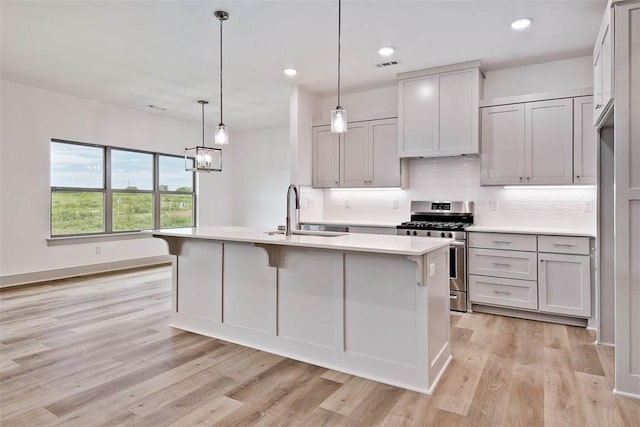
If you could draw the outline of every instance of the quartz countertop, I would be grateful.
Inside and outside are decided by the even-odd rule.
[[[532,234],[549,235],[568,236],[591,237],[596,237],[596,233],[594,230],[582,229],[552,228],[554,227],[534,227],[512,226],[502,226],[480,225],[473,225],[466,228],[466,231],[471,232],[493,232],[517,234]]]
[[[331,237],[318,235],[313,232],[304,232],[290,236],[279,234],[275,230],[230,226],[212,226],[210,227],[182,228],[154,230],[150,232],[154,237],[173,237],[193,239],[238,242],[301,247],[335,250],[391,254],[414,256],[420,256],[449,245],[453,239],[354,233],[334,233]]]

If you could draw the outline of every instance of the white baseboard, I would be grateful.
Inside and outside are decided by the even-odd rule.
[[[636,394],[619,391],[614,388],[613,390],[613,394],[621,396],[638,400],[640,400],[640,395]]]
[[[30,284],[40,282],[63,279],[80,276],[114,271],[126,269],[150,266],[154,265],[170,263],[173,257],[168,255],[157,256],[119,261],[81,266],[19,274],[0,276],[0,288],[10,287]]]

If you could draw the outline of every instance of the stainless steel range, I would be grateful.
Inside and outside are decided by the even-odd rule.
[[[474,202],[432,201],[411,201],[411,220],[396,227],[396,234],[401,235],[431,237],[446,237],[455,239],[450,248],[450,302],[451,310],[458,311],[467,311],[466,254],[466,227],[473,224]]]

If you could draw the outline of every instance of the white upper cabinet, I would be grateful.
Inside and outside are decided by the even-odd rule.
[[[605,12],[594,48],[593,55],[594,96],[593,117],[593,126],[599,126],[610,110],[612,104],[614,83],[613,62],[613,21],[610,7]]]
[[[371,166],[370,185],[382,187],[401,187],[401,176],[400,163],[397,151],[398,146],[397,141],[397,119],[384,119],[369,122],[369,131],[368,135],[370,140],[369,149],[371,153]]]
[[[593,100],[593,96],[586,96],[584,97],[574,98],[574,143],[573,147],[574,151],[574,183],[583,184],[595,184],[597,173],[597,133],[592,124]]]
[[[482,140],[483,152],[481,156],[481,185],[499,185],[520,184],[524,183],[524,104],[513,104],[501,106],[482,108]]]
[[[489,106],[481,108],[481,137],[482,143],[481,166],[481,185],[499,185],[530,184],[534,185],[591,184],[595,183],[597,170],[597,148],[596,133],[591,124],[591,108],[594,97],[588,96],[575,97]]]
[[[348,123],[348,131],[344,134],[331,134],[329,126],[314,127],[313,166],[313,186],[317,188],[346,187],[400,187],[401,180],[400,160],[397,153],[397,118],[374,120]]]
[[[479,126],[478,109],[483,77],[478,61],[471,63],[460,64],[432,69],[400,74],[398,92],[399,99],[398,110],[398,153],[400,157],[440,157],[479,153]]]
[[[573,180],[573,99],[560,99],[545,101],[525,103],[525,183],[532,184],[570,184]]]
[[[371,159],[369,139],[369,127],[367,122],[361,122],[357,123],[349,123],[347,132],[341,135],[340,154],[340,186],[351,187],[356,187],[368,185],[370,180]]]
[[[322,126],[313,129],[313,166],[312,181],[313,187],[323,188],[324,187],[335,187],[339,186],[339,168],[340,150],[338,134],[331,133],[330,126]]]

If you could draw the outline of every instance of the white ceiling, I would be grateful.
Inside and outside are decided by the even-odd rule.
[[[224,28],[224,94],[225,122],[232,129],[247,129],[286,124],[288,120],[288,95],[290,86],[300,85],[317,92],[335,90],[336,83],[337,0],[241,1],[1,1],[1,70],[3,79],[196,122],[200,120],[200,108],[195,101],[204,98],[212,101],[207,110],[208,123],[218,122],[218,21],[212,17],[213,10],[224,9],[231,15]],[[590,54],[607,0],[407,1],[343,0],[342,88],[392,81],[396,73],[480,58],[488,70]],[[399,66],[383,68],[373,66],[381,60],[376,51],[383,45],[394,45]],[[530,29],[517,33],[509,28],[510,21],[522,15],[535,18]],[[300,69],[299,75],[293,79],[283,76],[282,69],[288,66]],[[156,111],[145,108],[149,103],[168,109]]]

